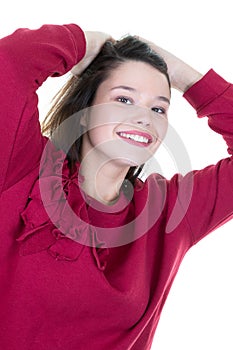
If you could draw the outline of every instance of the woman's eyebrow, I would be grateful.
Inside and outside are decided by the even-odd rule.
[[[112,90],[119,89],[125,89],[126,90],[135,92],[137,90],[133,88],[128,86],[123,85],[119,85],[121,86],[117,86],[110,89]]]
[[[136,89],[133,88],[128,86],[122,85],[121,85],[111,88],[111,91],[117,89],[123,89],[129,91],[136,92]],[[163,101],[169,104],[170,106],[170,101],[167,97],[163,96],[157,96],[156,99],[159,100]]]
[[[163,101],[169,104],[170,106],[170,101],[167,97],[163,96],[159,96],[155,98],[162,101]]]

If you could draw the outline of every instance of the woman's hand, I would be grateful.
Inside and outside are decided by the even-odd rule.
[[[180,59],[174,55],[153,43],[144,39],[139,37],[139,39],[145,42],[150,46],[152,50],[159,54],[165,61],[168,67],[168,72],[170,79],[172,87],[183,92],[184,92],[196,82],[202,78],[202,74],[197,71]]]
[[[107,33],[95,31],[88,31],[84,32],[86,40],[86,51],[85,55],[80,62],[73,67],[71,71],[73,75],[78,75],[84,71],[86,67],[90,64],[97,55],[106,41],[110,40],[113,41],[113,38]]]

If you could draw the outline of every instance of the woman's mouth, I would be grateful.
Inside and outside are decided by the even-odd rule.
[[[121,138],[125,140],[125,141],[138,146],[142,146],[144,147],[149,146],[150,142],[151,144],[153,140],[152,136],[146,133],[137,131],[135,130],[132,131],[125,131],[117,132],[117,135]]]

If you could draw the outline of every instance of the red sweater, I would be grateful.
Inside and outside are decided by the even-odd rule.
[[[48,25],[36,30],[21,29],[0,41],[1,81],[0,101],[1,107],[0,140],[0,206],[1,228],[0,263],[0,348],[6,350],[82,350],[86,349],[105,350],[145,350],[149,349],[165,301],[182,259],[190,247],[231,217],[233,211],[232,190],[229,184],[233,183],[233,169],[230,157],[200,171],[195,171],[183,176],[177,174],[169,181],[157,174],[151,175],[144,183],[138,182],[135,187],[132,200],[128,202],[123,193],[118,203],[107,213],[105,207],[88,198],[88,206],[80,194],[77,173],[70,176],[63,152],[54,149],[49,141],[41,135],[38,117],[36,90],[48,76],[59,76],[69,71],[84,55],[85,42],[83,33],[77,25],[56,26]],[[208,116],[210,127],[224,137],[231,155],[233,144],[233,86],[211,70],[202,79],[188,90],[184,96],[196,110],[199,117]],[[80,215],[82,221],[74,220],[70,215],[69,208]],[[100,242],[101,248],[96,246],[95,242]]]

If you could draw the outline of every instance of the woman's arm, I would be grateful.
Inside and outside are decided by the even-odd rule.
[[[176,56],[162,48],[158,46],[154,43],[143,38],[139,37],[139,39],[147,43],[151,48],[153,50],[164,59],[167,65],[172,88],[176,89],[184,93],[185,91],[195,83],[202,78],[203,75],[196,70],[192,67]]]
[[[194,244],[207,234],[211,232],[229,220],[233,217],[233,157],[233,85],[226,81],[211,69],[206,75],[187,90],[184,96],[187,100],[195,109],[199,118],[208,117],[208,124],[211,129],[221,135],[227,144],[228,158],[220,160],[214,165],[210,165],[201,170],[190,173],[183,179],[184,183],[192,178],[193,184],[192,195],[190,203],[188,207],[186,217],[189,223],[192,233]],[[218,147],[214,143],[213,148]]]
[[[226,81],[212,70],[200,78],[191,67],[182,64],[176,72],[172,78],[172,82],[178,90],[185,91],[183,96],[193,107],[196,111],[199,118],[207,117],[209,127],[223,137],[226,142],[229,157],[221,160],[216,164],[208,166],[201,170],[190,172],[185,176],[175,175],[169,183],[169,203],[176,203],[170,209],[170,215],[167,227],[167,232],[172,232],[178,227],[182,228],[182,223],[186,223],[190,229],[193,244],[197,242],[205,236],[229,220],[233,217],[233,157],[233,85]],[[181,71],[184,70],[184,75],[176,73]],[[213,148],[218,146],[214,143]]]
[[[228,158],[220,160],[217,164],[208,166],[202,170],[190,172],[184,177],[178,174],[171,179],[168,186],[169,206],[169,219],[167,225],[167,233],[173,232],[179,227],[181,233],[183,225],[190,227],[193,245],[206,235],[233,217],[233,161],[232,157],[233,153],[233,85],[226,81],[212,70],[203,76],[202,74],[174,55],[158,46],[153,43],[149,42],[151,48],[164,58],[167,64],[172,87],[184,93],[184,97],[193,107],[196,111],[199,118],[208,117],[208,124],[210,128],[221,135],[226,142],[229,155]]]
[[[45,25],[36,30],[22,29],[17,30],[12,34],[0,40],[0,104],[1,108],[0,113],[0,138],[1,142],[0,153],[0,193],[8,188],[21,179],[29,172],[38,165],[43,149],[45,140],[42,136],[38,115],[38,99],[36,91],[48,77],[53,77],[60,76],[66,73],[76,65],[81,59],[81,65],[85,64],[97,54],[105,41],[111,37],[108,34],[100,32],[83,32],[80,27],[74,24],[67,25]]]
[[[34,168],[38,165],[44,145],[44,140],[41,133],[38,115],[38,98],[36,94],[37,88],[50,76],[58,76],[66,73],[82,58],[85,52],[85,39],[84,34],[78,26],[72,24],[63,26],[45,25],[36,30],[22,29],[17,30],[12,34],[0,40],[0,109],[0,138],[1,142],[0,153],[0,193],[21,179]]]

